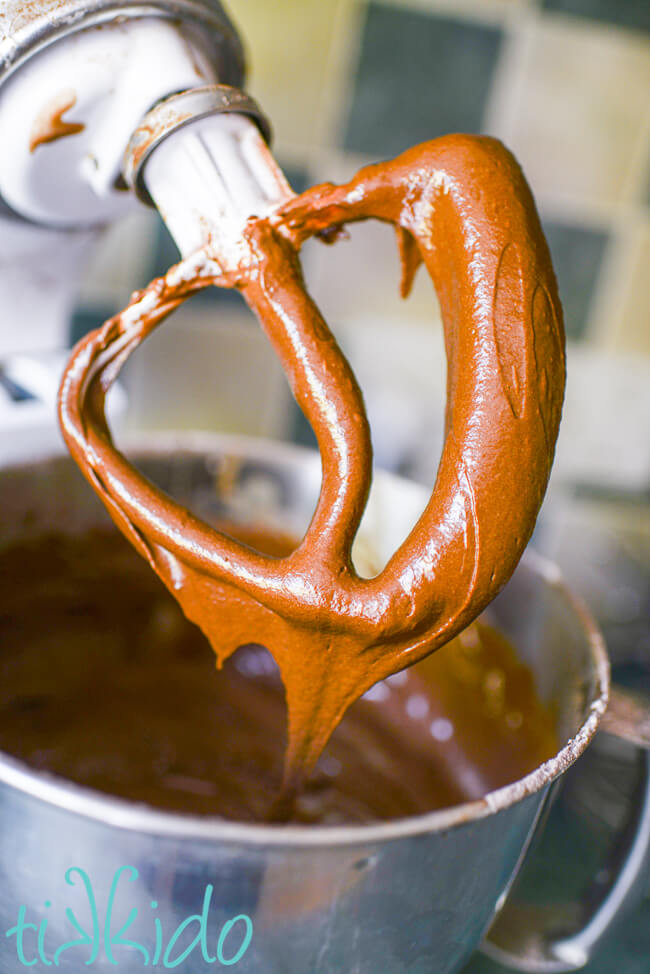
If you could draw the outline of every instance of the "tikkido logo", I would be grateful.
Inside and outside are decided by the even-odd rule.
[[[60,967],[63,957],[66,970],[69,964],[88,966],[106,961],[113,966],[128,965],[132,971],[136,960],[144,967],[175,969],[185,962],[200,956],[206,964],[227,967],[235,966],[247,953],[253,937],[253,922],[247,914],[237,914],[211,931],[210,917],[214,888],[211,884],[206,885],[203,896],[201,912],[189,915],[178,924],[173,932],[165,934],[162,921],[156,914],[158,902],[145,895],[139,908],[126,904],[127,894],[132,898],[143,890],[127,889],[126,883],[135,883],[140,875],[135,867],[126,865],[117,869],[113,876],[104,912],[100,914],[97,898],[89,875],[80,867],[70,867],[65,874],[65,882],[80,895],[82,902],[75,905],[76,913],[67,905],[63,914],[78,936],[61,944],[53,934],[55,909],[51,900],[45,900],[41,914],[39,922],[30,921],[26,905],[19,906],[16,924],[4,933],[7,938],[14,940],[17,960],[23,967]],[[143,937],[143,942],[125,937],[128,931]]]

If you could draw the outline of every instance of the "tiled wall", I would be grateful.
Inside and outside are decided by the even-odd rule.
[[[273,122],[276,153],[298,189],[316,181],[347,178],[364,162],[392,156],[410,145],[450,131],[484,132],[498,136],[516,153],[531,183],[553,253],[570,340],[586,352],[642,357],[650,354],[648,283],[650,276],[649,160],[650,156],[650,3],[646,0],[230,0],[229,8],[246,41],[251,69],[249,87]],[[307,245],[304,258],[308,283],[360,373],[379,369],[411,354],[430,363],[432,407],[440,409],[445,386],[439,336],[431,323],[436,307],[425,274],[405,306],[397,298],[397,260],[392,236],[380,227],[359,226],[337,248]],[[133,218],[139,229],[128,237],[115,230],[114,257],[123,269],[112,276],[121,281],[122,296],[175,259],[174,248],[147,214]],[[106,286],[106,262],[102,257],[84,292],[85,316],[78,317],[78,329],[115,301],[115,287]],[[216,293],[191,314],[235,316],[243,313]],[[370,411],[394,415],[399,408],[399,381],[392,403],[369,403]],[[417,382],[405,366],[403,383]],[[383,344],[371,340],[378,333],[388,337]],[[398,327],[401,345],[390,339]],[[408,460],[383,455],[387,462]]]
[[[481,132],[499,136],[517,155],[532,186],[548,234],[561,289],[570,336],[621,350],[650,353],[646,283],[650,274],[648,232],[648,169],[650,145],[650,4],[645,0],[390,0],[238,0],[231,6],[251,49],[251,87],[273,119],[279,155],[306,169],[310,177],[322,178],[328,171],[345,173],[365,161],[390,157],[415,143],[452,131]]]

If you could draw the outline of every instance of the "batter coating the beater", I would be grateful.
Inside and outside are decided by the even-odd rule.
[[[393,161],[364,168],[348,184],[318,186],[288,201],[269,218],[250,220],[245,230],[246,256],[236,270],[224,270],[209,245],[135,296],[128,308],[79,343],[67,367],[60,393],[60,422],[71,453],[125,535],[148,561],[211,642],[220,664],[243,643],[262,642],[277,661],[286,692],[289,726],[284,786],[289,795],[309,773],[346,708],[373,684],[432,652],[468,625],[508,581],[529,539],[548,483],[560,418],[565,376],[563,320],[551,262],[530,191],[515,160],[500,143],[490,138],[447,136],[414,148]],[[309,528],[297,548],[285,557],[264,556],[204,524],[139,475],[113,445],[104,415],[105,394],[131,351],[191,292],[213,284],[238,288],[257,316],[281,360],[297,400],[314,429],[321,452],[323,475],[320,497]],[[362,579],[352,565],[351,550],[371,485],[371,443],[362,396],[351,369],[305,289],[296,254],[307,237],[367,217],[393,223],[397,230],[403,267],[402,292],[407,294],[420,261],[427,267],[440,301],[448,362],[446,437],[435,486],[427,507],[410,534],[376,578]]]

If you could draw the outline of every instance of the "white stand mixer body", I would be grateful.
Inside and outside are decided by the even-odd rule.
[[[244,68],[239,41],[219,3],[209,0],[154,0],[140,4],[110,0],[75,0],[28,2],[0,0],[0,463],[22,460],[43,449],[43,443],[59,448],[55,399],[68,341],[69,325],[86,259],[101,228],[140,204],[121,179],[123,155],[131,134],[154,104],[172,93],[222,81],[239,84]],[[61,117],[81,130],[45,139],[38,132],[48,125],[48,112],[54,125]],[[120,391],[113,401],[119,412]],[[71,105],[61,113],[61,104]]]

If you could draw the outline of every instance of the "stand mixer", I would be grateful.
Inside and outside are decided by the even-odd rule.
[[[228,265],[228,253],[236,260],[243,223],[291,195],[290,188],[268,150],[269,125],[257,106],[240,88],[245,71],[241,42],[218,0],[156,0],[140,3],[124,0],[44,0],[38,3],[4,0],[0,5],[0,217],[0,461],[15,461],[57,441],[55,400],[67,343],[69,321],[87,257],[103,226],[138,206],[138,199],[158,208],[184,257],[196,250],[209,235]],[[120,388],[111,403],[114,418],[126,404]]]
[[[513,572],[530,535],[548,482],[564,392],[564,332],[556,282],[531,193],[514,158],[495,140],[462,135],[444,137],[415,147],[393,160],[364,168],[346,185],[322,184],[296,198],[267,148],[268,126],[254,102],[240,89],[242,62],[239,44],[220,4],[185,2],[172,4],[4,5],[4,73],[0,90],[0,141],[13,149],[0,168],[0,192],[10,210],[31,223],[71,231],[83,247],[83,235],[126,209],[133,194],[156,205],[178,244],[183,260],[132,298],[128,306],[76,346],[60,383],[59,414],[66,444],[119,526],[211,641],[221,663],[256,631],[278,663],[286,690],[290,739],[285,767],[288,793],[309,770],[348,705],[379,680],[430,652],[464,628],[491,601]],[[211,285],[238,289],[266,332],[318,442],[322,463],[322,489],[309,528],[293,552],[282,559],[262,556],[161,497],[114,448],[104,413],[104,399],[125,360],[149,332],[191,294]],[[372,443],[363,397],[353,372],[304,285],[298,253],[309,237],[336,239],[342,224],[368,218],[394,224],[402,263],[402,293],[405,297],[422,262],[440,298],[448,358],[447,436],[430,502],[388,564],[370,579],[357,574],[351,549],[366,506],[372,479]],[[232,618],[227,628],[225,611],[210,615],[223,599]],[[56,78],[56,87],[43,96],[43,81]],[[247,610],[228,597],[233,588]],[[216,648],[226,628],[230,641]]]
[[[250,216],[265,217],[293,195],[267,147],[268,124],[253,101],[242,91],[243,61],[239,39],[217,0],[33,0],[0,2],[0,392],[0,464],[26,457],[40,439],[50,446],[55,434],[55,397],[64,360],[68,322],[86,255],[100,228],[142,201],[156,206],[176,241],[187,269],[208,244],[223,277],[236,270],[249,243],[242,230]],[[545,787],[573,761],[594,732],[607,697],[606,661],[599,640],[547,568],[526,569],[510,603],[530,605],[530,587],[544,587],[557,606],[549,616],[570,620],[560,638],[542,642],[558,646],[552,657],[552,682],[560,688],[568,742],[557,757],[525,780],[424,824],[339,832],[340,847],[297,831],[279,839],[266,829],[215,833],[199,822],[164,824],[136,808],[110,812],[104,831],[102,798],[54,798],[69,819],[52,827],[46,803],[0,802],[7,847],[17,851],[14,902],[35,902],[41,891],[34,872],[58,876],[60,859],[93,864],[104,884],[117,863],[136,862],[161,900],[168,931],[187,915],[186,891],[212,884],[218,866],[226,877],[216,899],[227,924],[254,913],[257,939],[249,970],[344,970],[347,961],[357,970],[404,970],[415,945],[438,963],[438,950],[447,950],[446,971],[470,954],[497,906],[502,905],[513,873],[538,814]],[[449,487],[459,545],[476,551],[474,563],[461,561],[448,576],[459,580],[443,625],[454,626],[478,611],[471,601],[479,574],[504,561],[490,555],[479,561],[479,537],[472,464]],[[510,426],[527,414],[526,366],[508,357],[508,330],[496,336],[495,368],[487,368],[507,405]],[[529,306],[537,313],[535,350],[558,370],[561,356],[551,298],[538,283]],[[344,221],[336,215],[385,217],[384,210],[362,211],[363,185],[334,195],[327,231]],[[282,609],[292,594],[268,573],[257,586],[251,570],[235,581],[252,588],[251,599]],[[495,295],[496,317],[511,322],[524,304],[509,285]],[[495,248],[501,284],[519,280],[516,247]],[[356,600],[369,615],[359,620],[374,635],[376,617],[393,592],[376,587],[374,599]],[[155,537],[159,559],[174,584],[188,566]],[[586,943],[561,942],[565,957],[587,956],[604,926],[592,923]],[[384,528],[404,515],[405,484],[378,514]],[[341,539],[327,533],[330,504],[323,504],[312,546]],[[400,578],[402,592],[420,585],[407,550]],[[415,271],[413,240],[405,231],[399,237],[407,270]],[[530,633],[528,617],[506,608],[503,624],[517,617],[523,646]],[[503,478],[526,481],[530,467],[525,456]],[[352,522],[362,510],[363,484],[353,484]],[[345,617],[340,571],[330,601]],[[435,524],[425,524],[430,539],[458,540]],[[443,167],[418,170],[436,173],[429,190],[436,193],[444,175]],[[560,406],[551,403],[549,428],[554,441]],[[472,865],[467,889],[459,880],[459,862]],[[548,680],[549,664],[531,643],[541,673]],[[422,586],[421,610],[429,617],[432,600]],[[313,590],[324,587],[323,557]],[[141,910],[158,907],[147,891]],[[409,530],[400,523],[386,545]],[[374,580],[353,578],[360,591]],[[324,606],[304,601],[313,616]],[[331,482],[344,483],[331,463]],[[292,493],[285,491],[287,508],[295,506]],[[294,572],[294,586],[310,575]],[[352,563],[343,549],[343,569]],[[352,416],[361,429],[361,410]]]

